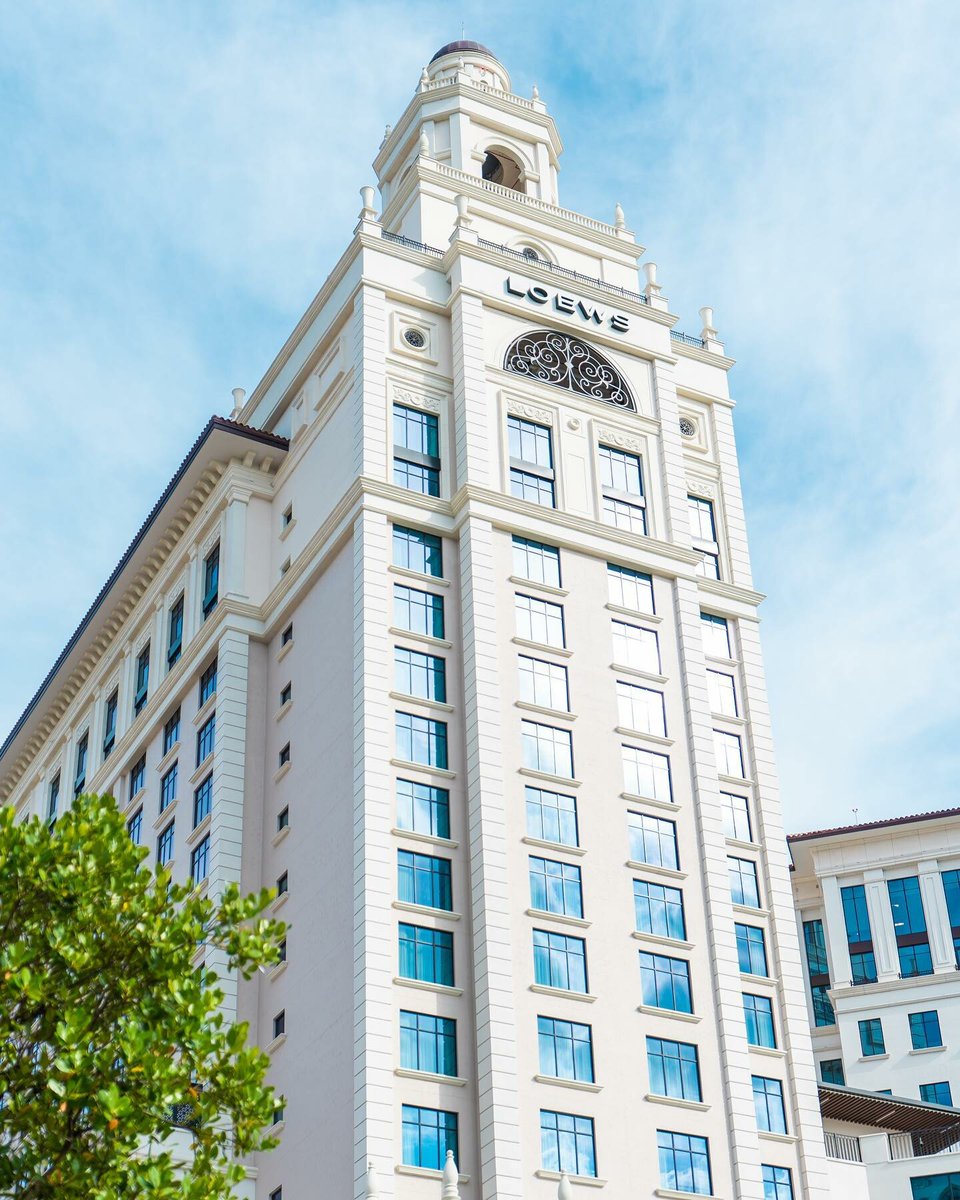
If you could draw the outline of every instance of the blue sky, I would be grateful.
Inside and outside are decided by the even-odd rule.
[[[0,577],[0,728],[9,729],[211,411],[229,412],[232,386],[253,387],[348,241],[385,123],[399,115],[432,51],[461,31],[492,46],[524,95],[536,81],[564,137],[561,203],[609,221],[619,200],[685,329],[698,331],[697,307],[708,302],[736,367],[732,381],[757,587],[765,591],[764,642],[788,828],[794,830],[959,804],[960,522],[956,500],[960,138],[960,4],[876,0],[595,5],[591,3],[140,3],[6,5],[0,13],[0,429],[0,545],[8,568]]]

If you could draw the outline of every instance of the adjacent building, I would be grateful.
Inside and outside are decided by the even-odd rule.
[[[433,1198],[451,1152],[463,1198],[546,1200],[566,1174],[574,1192],[823,1200],[826,1167],[803,973],[779,803],[727,378],[730,366],[706,308],[699,335],[680,334],[650,263],[638,288],[639,247],[617,204],[612,225],[559,206],[560,136],[541,98],[514,95],[506,69],[485,47],[462,41],[439,50],[379,149],[357,228],[332,272],[249,399],[238,392],[232,419],[211,419],[0,752],[0,799],[52,822],[81,791],[111,791],[150,856],[215,894],[229,882],[277,888],[275,907],[291,924],[283,962],[267,976],[232,983],[226,1004],[271,1056],[280,1149],[249,1165],[247,1195],[262,1200],[366,1194],[371,1163],[383,1200]]]

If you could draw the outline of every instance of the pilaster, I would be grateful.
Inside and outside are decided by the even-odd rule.
[[[389,417],[386,394],[385,353],[388,333],[385,292],[366,283],[361,288],[356,300],[354,323],[354,397],[355,411],[354,472],[379,479],[389,479],[388,460]]]
[[[248,599],[245,582],[247,513],[251,492],[235,488],[230,492],[224,517],[221,550],[221,578],[220,595],[243,600]]]
[[[732,413],[728,407],[719,404],[712,407],[718,461],[720,468],[720,486],[730,574],[730,582],[752,590],[753,584],[747,537],[739,468]]]
[[[459,292],[454,297],[451,308],[451,335],[454,370],[453,394],[457,487],[470,483],[489,487],[496,476],[496,456],[499,448],[498,430],[491,425],[487,394],[483,337],[483,305],[477,297]]]
[[[895,930],[882,868],[873,868],[864,872],[864,884],[879,982],[897,979],[899,975],[899,958],[897,950]]]
[[[952,935],[940,873],[938,860],[921,860],[918,865],[918,875],[932,958],[935,973],[953,973],[956,969]]]
[[[852,971],[839,881],[835,874],[819,877],[820,886],[823,897],[826,941],[831,983],[833,987],[845,987],[852,980]]]
[[[660,418],[661,428],[659,442],[664,493],[664,510],[665,528],[660,531],[659,536],[687,549],[692,548],[692,541],[687,500],[687,488],[679,424],[679,412],[674,371],[671,364],[657,360],[653,367],[653,389],[656,407],[656,416]]]

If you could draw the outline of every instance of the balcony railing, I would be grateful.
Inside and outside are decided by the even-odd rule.
[[[703,339],[675,330],[671,330],[670,335],[672,340],[687,345],[701,349],[706,345]]]
[[[443,250],[417,241],[400,234],[393,233],[383,230],[381,235],[383,240],[395,243],[430,255],[435,257],[442,258],[444,254]]]
[[[855,1136],[825,1131],[825,1149],[827,1157],[835,1160],[854,1163],[862,1162],[860,1142],[859,1138]]]
[[[944,1129],[930,1129],[907,1133],[892,1133],[888,1135],[889,1152],[891,1160],[898,1160],[947,1154],[960,1151],[960,1124]]]
[[[535,266],[562,277],[585,283],[639,304],[649,305],[649,300],[646,295],[626,289],[597,278],[588,276],[570,268],[564,267],[540,257],[533,258],[512,248],[478,237],[478,246],[496,251],[529,266]]]

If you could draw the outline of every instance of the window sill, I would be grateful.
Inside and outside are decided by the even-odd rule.
[[[581,993],[545,985],[532,984],[528,986],[529,990],[535,993],[560,998],[565,998],[579,1002],[590,1003],[594,1003],[598,997],[589,993]]]
[[[734,902],[732,905],[734,912],[749,915],[753,917],[770,917],[770,910],[765,908],[746,905]]]
[[[681,810],[678,804],[649,797],[642,796],[638,794],[622,791],[620,794],[621,798],[632,804],[646,804],[656,808],[671,812],[677,812]]]
[[[206,815],[188,836],[186,840],[186,844],[189,848],[193,848],[203,837],[209,830],[212,818],[209,812]]]
[[[396,900],[390,905],[397,910],[422,916],[447,919],[454,921],[462,920],[461,914],[453,911]]]
[[[459,997],[463,995],[463,989],[457,987],[396,976],[392,979],[394,984],[443,995]]]
[[[288,759],[274,772],[274,782],[276,783],[283,779],[283,777],[288,774],[292,767],[292,761]]]
[[[192,719],[192,723],[197,727],[203,724],[206,719],[213,711],[216,705],[216,691],[204,703],[198,710]]]
[[[652,1192],[653,1196],[667,1200],[690,1200],[691,1197],[700,1197],[700,1200],[719,1200],[719,1197],[711,1193],[701,1193],[661,1188],[657,1188]]]
[[[166,808],[160,813],[153,823],[153,829],[158,830],[167,824],[171,818],[177,807],[178,801],[175,799],[168,804]]]
[[[568,589],[560,588],[541,582],[524,578],[515,575],[511,575],[507,578],[509,582],[521,588],[536,588],[553,596],[560,597],[566,597],[569,593]]]
[[[286,1033],[282,1033],[273,1038],[269,1044],[265,1047],[265,1052],[269,1054],[273,1054],[284,1044],[287,1039]]]
[[[639,730],[624,726],[616,725],[615,732],[622,736],[634,739],[641,739],[662,747],[671,747],[675,744],[674,739]]]
[[[189,782],[192,786],[200,783],[205,776],[212,768],[214,755],[212,750],[198,765],[193,773],[190,777]]]
[[[437,586],[449,588],[451,582],[441,577],[419,572],[397,565],[391,564],[388,568],[388,572],[402,577],[430,583]]]
[[[784,1144],[796,1144],[800,1139],[795,1135],[783,1134],[770,1131],[758,1130],[758,1136],[762,1139]]]
[[[538,910],[531,907],[525,910],[526,915],[537,920],[548,920],[585,929],[590,927],[592,922],[584,919],[564,914],[558,914],[543,910]]]
[[[670,938],[665,936],[652,934],[636,930],[630,935],[634,938],[641,941],[672,948],[686,950],[693,950],[694,944],[688,941]]]
[[[289,896],[289,890],[278,895],[272,902],[270,906],[270,911],[274,913],[278,911],[281,907],[287,903]]]
[[[274,718],[275,722],[281,721],[287,714],[293,706],[293,702],[292,699],[283,703],[278,710]]]
[[[275,847],[279,845],[289,834],[290,827],[289,825],[285,825],[274,834],[271,839],[271,844]]]
[[[909,1055],[922,1055],[941,1052],[946,1049],[946,1045],[940,1045],[938,1046],[932,1046],[913,1049],[909,1052]]]
[[[127,803],[127,808],[128,808],[142,801],[146,792],[146,787],[145,785],[140,788],[133,795]]]
[[[606,1186],[607,1180],[596,1177],[591,1177],[575,1175],[567,1175],[567,1178],[571,1184],[599,1188]],[[534,1174],[537,1178],[555,1181],[560,1181],[563,1177],[560,1172],[543,1169],[536,1169]]]
[[[536,1074],[533,1078],[536,1082],[548,1085],[560,1086],[566,1088],[595,1093],[599,1093],[602,1089],[602,1085],[583,1081],[566,1079],[558,1077],[553,1077],[540,1074]]]
[[[767,985],[775,988],[779,982],[776,978],[767,976],[762,976],[746,972],[740,972],[741,982],[756,985]]]
[[[396,1174],[404,1175],[440,1181],[443,1176],[442,1169],[435,1169],[423,1168],[401,1164],[397,1164],[394,1169]],[[460,1174],[458,1177],[458,1183],[470,1183],[470,1175]]]
[[[391,758],[389,761],[392,766],[405,770],[414,770],[443,778],[452,779],[456,779],[456,773],[447,769],[429,765],[396,758]]]
[[[279,978],[286,970],[288,965],[287,960],[283,960],[274,966],[267,974],[267,978],[269,982],[273,982]]]
[[[569,649],[523,638],[518,636],[515,636],[510,639],[512,643],[521,647],[554,654],[561,657],[569,658],[573,656],[573,651]]]
[[[426,697],[392,691],[388,693],[390,699],[407,704],[417,704],[448,713],[452,713],[455,711],[453,705]]]
[[[443,1075],[419,1070],[400,1068],[395,1068],[394,1073],[398,1077],[440,1084],[445,1084],[457,1087],[464,1087],[467,1082],[466,1078]]]
[[[649,1102],[696,1111],[709,1111],[710,1105],[703,1103],[682,1098],[663,1096],[651,1093],[646,1093],[644,1099]]]
[[[648,613],[633,609],[610,602],[604,606],[607,610],[618,614],[640,619],[650,623],[659,624],[663,621],[662,617],[652,613]]]
[[[773,1058],[778,1058],[782,1059],[786,1057],[786,1051],[781,1048],[761,1046],[748,1043],[748,1047],[750,1051],[758,1054]]]
[[[688,873],[651,864],[639,862],[634,860],[627,860],[625,864],[631,871],[645,871],[663,877],[680,881],[685,880]]]
[[[428,634],[400,628],[394,626],[390,626],[387,631],[395,637],[407,638],[411,638],[428,643],[432,646],[445,649],[452,649],[453,643],[447,640],[438,638]]]
[[[287,524],[282,527],[278,535],[279,540],[282,542],[290,535],[297,524],[297,518],[292,518]]]
[[[733,776],[718,772],[718,780],[727,785],[740,788],[751,788],[755,786],[754,779],[744,776]]]
[[[699,1023],[702,1018],[696,1014],[641,1004],[637,1006],[637,1011],[649,1015],[661,1016],[666,1018],[675,1019],[691,1023]]]
[[[625,674],[651,682],[663,685],[668,683],[668,677],[650,672],[614,661],[609,664],[611,670],[619,674]]]
[[[555,775],[530,768],[522,767],[518,769],[518,773],[524,776],[547,781],[568,788],[580,788],[582,781],[566,777]]]
[[[437,847],[452,850],[458,848],[459,842],[454,840],[403,829],[394,826],[390,831],[394,836],[411,840]]]
[[[557,852],[564,853],[580,857],[584,856],[588,852],[583,848],[545,840],[529,836],[525,836],[520,839],[524,844]]]
[[[735,714],[725,713],[711,710],[711,718],[716,721],[721,722],[725,722],[741,730],[746,729],[748,725],[747,720]]]
[[[292,649],[294,645],[294,641],[292,638],[291,640],[282,645],[278,651],[276,657],[276,661],[279,662],[283,660]]]
[[[556,719],[571,721],[577,720],[577,715],[567,710],[559,710],[552,708],[521,700],[514,701],[514,704],[519,709]]]
[[[761,844],[752,841],[748,841],[730,837],[726,837],[725,841],[728,846],[758,852],[762,850]]]
[[[181,743],[179,738],[162,757],[156,765],[155,769],[158,775],[164,775],[177,757],[180,749]]]
[[[875,1055],[861,1055],[857,1061],[864,1063],[870,1063],[884,1061],[890,1058],[889,1052]]]

